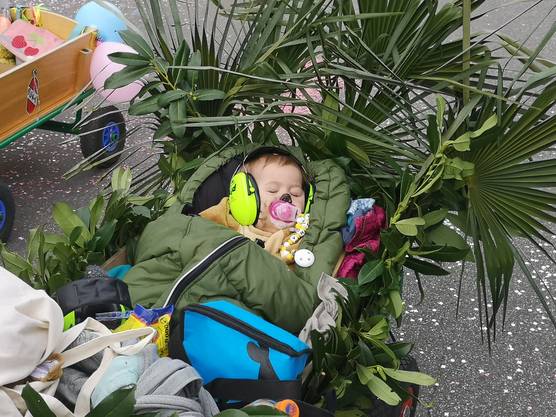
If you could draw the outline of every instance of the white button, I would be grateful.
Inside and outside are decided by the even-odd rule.
[[[313,265],[315,260],[315,257],[313,253],[309,250],[305,249],[300,249],[295,252],[294,259],[296,264],[301,267],[309,267]]]

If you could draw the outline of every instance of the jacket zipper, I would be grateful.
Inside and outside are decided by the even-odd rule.
[[[245,237],[240,235],[231,238],[224,242],[212,251],[193,267],[182,275],[175,283],[168,296],[163,306],[163,308],[171,304],[175,304],[184,290],[215,261],[249,240]]]
[[[213,319],[224,325],[240,332],[259,342],[263,346],[268,347],[286,354],[293,357],[298,357],[310,352],[310,349],[305,349],[300,352],[295,350],[286,344],[275,339],[259,330],[244,322],[223,312],[211,307],[204,305],[196,304],[185,307],[185,310],[198,313]]]

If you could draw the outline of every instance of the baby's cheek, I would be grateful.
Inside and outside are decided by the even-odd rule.
[[[298,208],[300,212],[303,212],[305,208],[304,205],[305,201],[304,197],[295,197],[293,201],[294,205]]]
[[[264,215],[268,214],[268,212],[271,201],[268,197],[264,196],[263,195],[261,202],[261,214],[265,214]]]

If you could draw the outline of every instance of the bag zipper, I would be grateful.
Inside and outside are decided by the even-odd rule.
[[[184,290],[216,260],[241,245],[247,242],[249,238],[239,235],[231,238],[224,242],[203,258],[203,259],[177,279],[162,307],[166,307],[171,304],[175,304]]]
[[[195,312],[209,317],[222,324],[240,332],[259,342],[262,346],[271,348],[293,357],[299,357],[310,352],[310,349],[305,349],[300,352],[297,351],[288,345],[270,336],[246,323],[245,322],[217,309],[204,305],[198,304],[186,306],[185,310]]]

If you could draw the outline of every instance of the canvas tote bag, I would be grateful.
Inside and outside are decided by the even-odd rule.
[[[101,364],[84,385],[78,397],[74,412],[70,410],[54,397],[59,381],[60,372],[54,372],[50,380],[34,381],[29,383],[42,397],[57,417],[83,417],[90,411],[90,397],[92,392],[113,358],[118,355],[134,355],[143,349],[153,338],[155,330],[151,328],[144,328],[117,333],[113,333],[103,325],[95,320],[89,319],[63,333],[63,315],[61,309],[44,291],[34,289],[0,266],[0,334],[2,338],[0,342],[0,417],[19,417],[29,414],[21,393],[29,377],[37,367],[49,359],[56,358],[61,368],[68,367],[104,350]],[[88,342],[70,349],[67,348],[85,329],[97,333],[98,337]],[[142,338],[136,343],[122,347],[120,343],[138,338]]]

